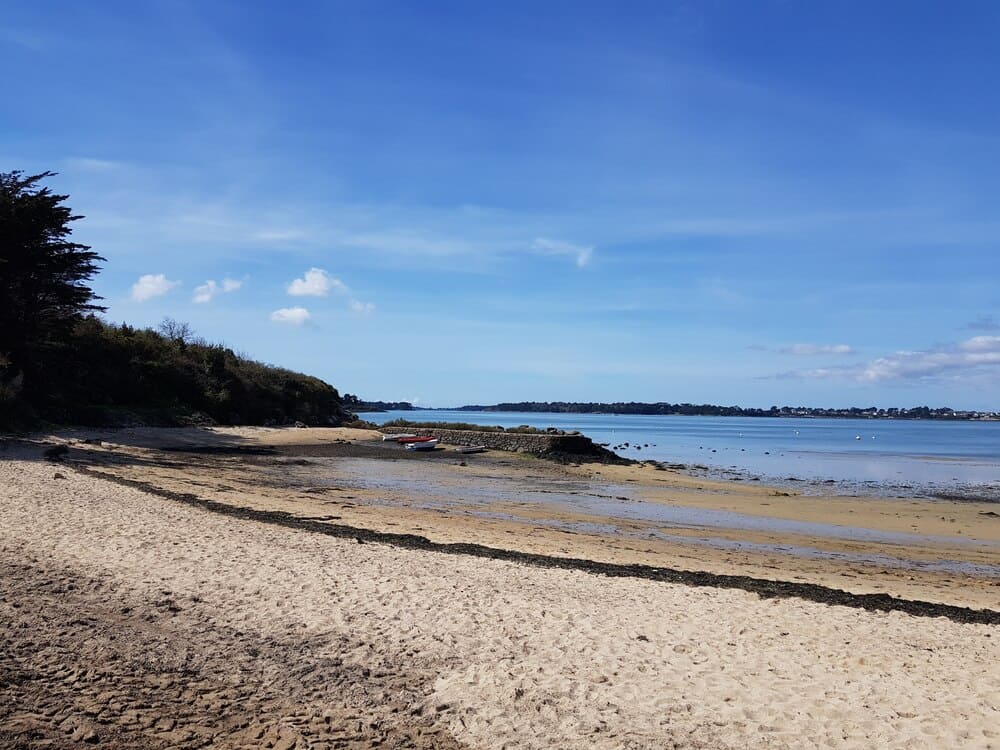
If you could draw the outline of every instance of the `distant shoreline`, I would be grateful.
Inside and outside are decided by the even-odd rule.
[[[383,413],[389,411],[465,411],[513,413],[598,414],[621,415],[745,417],[774,418],[832,418],[841,419],[953,421],[1000,421],[1000,412],[992,411],[957,410],[946,407],[879,408],[873,407],[863,408],[853,407],[840,409],[813,407],[773,407],[765,409],[730,406],[634,402],[624,403],[528,402],[436,408],[415,406],[409,403],[372,401],[346,405],[353,411],[359,413]]]

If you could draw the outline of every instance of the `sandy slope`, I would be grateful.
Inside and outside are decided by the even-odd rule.
[[[996,628],[786,600],[761,600],[753,594],[530,568],[508,563],[355,543],[290,529],[227,518],[9,453],[0,459],[0,639],[0,744],[67,746],[97,740],[104,746],[235,746],[600,747],[1000,747],[1000,633]]]

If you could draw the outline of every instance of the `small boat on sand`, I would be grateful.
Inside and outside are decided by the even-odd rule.
[[[466,446],[458,448],[458,452],[464,454],[471,454],[484,452],[487,450],[485,446]]]
[[[402,434],[382,434],[382,441],[393,441],[398,442],[402,440],[417,437],[415,434]]]
[[[427,451],[434,450],[437,445],[438,441],[436,438],[423,438],[415,440],[409,440],[404,443],[406,449],[414,451]]]

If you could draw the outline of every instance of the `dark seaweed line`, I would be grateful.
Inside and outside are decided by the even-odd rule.
[[[566,558],[495,548],[471,543],[437,543],[419,535],[382,532],[362,528],[304,519],[283,511],[264,511],[227,504],[156,487],[147,482],[112,476],[85,466],[71,465],[76,471],[103,480],[138,489],[154,495],[222,515],[363,542],[382,543],[402,548],[470,556],[518,563],[535,567],[574,570],[612,577],[626,577],[694,586],[745,590],[764,598],[797,598],[824,604],[876,611],[896,611],[919,617],[943,617],[958,623],[1000,625],[1000,611],[985,609],[980,610],[919,600],[902,599],[885,594],[859,594],[816,584],[781,581],[636,564],[623,565],[576,558]]]

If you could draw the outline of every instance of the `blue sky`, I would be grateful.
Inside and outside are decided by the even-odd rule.
[[[736,2],[643,3],[305,2],[292,7],[231,2],[6,3],[0,22],[0,50],[6,63],[0,110],[0,170],[59,171],[49,182],[83,216],[74,234],[108,258],[96,284],[112,320],[152,326],[167,315],[256,358],[318,375],[347,393],[438,406],[517,400],[661,400],[749,405],[1000,407],[1000,3]]]

